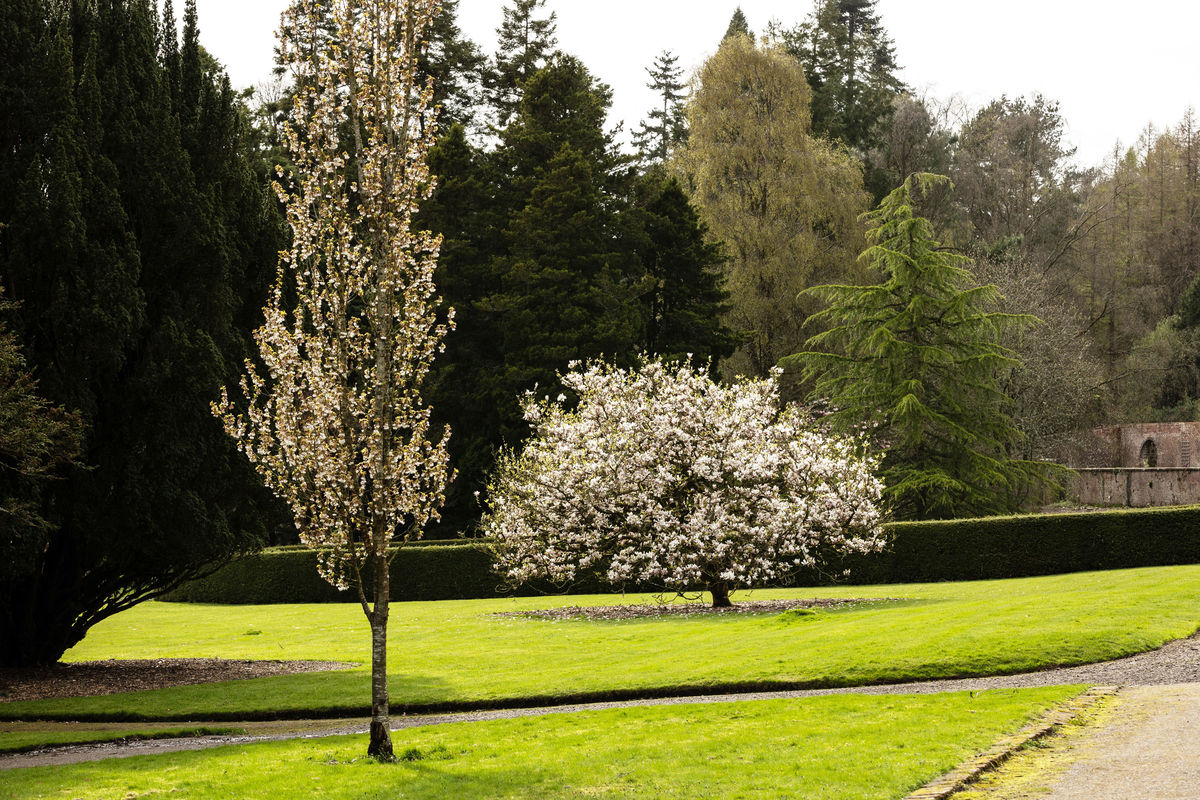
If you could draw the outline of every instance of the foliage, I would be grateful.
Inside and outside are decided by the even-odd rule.
[[[418,69],[421,75],[432,80],[434,88],[433,100],[438,109],[438,120],[441,130],[448,130],[454,125],[461,125],[473,131],[483,128],[483,122],[477,117],[481,110],[483,85],[487,71],[487,58],[475,43],[464,37],[457,23],[459,0],[442,0],[440,12],[434,17],[426,34],[427,47],[420,56]]]
[[[820,0],[804,23],[790,30],[775,30],[771,32],[801,64],[812,92],[811,107],[812,130],[815,136],[842,143],[864,160],[867,187],[877,202],[896,185],[871,155],[891,123],[895,100],[906,88],[899,78],[894,46],[877,13],[875,0]]]
[[[803,320],[815,309],[797,298],[801,291],[815,283],[859,279],[854,260],[862,242],[858,214],[867,208],[859,167],[851,157],[809,135],[809,91],[800,65],[783,51],[774,48],[758,49],[747,37],[732,37],[701,67],[688,108],[691,133],[676,165],[685,175],[694,201],[714,240],[725,243],[727,288],[731,295],[731,309],[725,323],[734,329],[751,332],[748,342],[726,365],[726,372],[765,377],[784,355],[797,351],[804,341]]]
[[[635,242],[635,254],[651,284],[640,299],[646,307],[641,345],[644,352],[671,360],[689,359],[694,365],[712,365],[732,354],[739,342],[738,334],[720,322],[729,309],[729,294],[724,288],[724,279],[718,268],[725,262],[719,246],[707,241],[707,230],[677,179],[652,170],[640,179],[632,213],[638,226]]]
[[[1064,140],[1064,123],[1057,104],[1039,94],[1030,99],[1001,97],[980,110],[963,126],[954,155],[950,173],[956,188],[955,196],[971,228],[963,238],[974,241],[977,248],[984,251],[1013,240],[1035,273],[1046,274],[1057,267],[1080,231],[1075,227],[1074,176],[1067,162],[1075,152]]]
[[[909,175],[922,172],[943,174],[949,171],[954,134],[936,112],[931,101],[908,93],[895,95],[890,118],[877,133],[874,144],[869,154],[869,162],[882,173],[880,177],[889,189],[901,185]]]
[[[7,581],[37,569],[38,554],[43,551],[56,526],[47,516],[48,488],[53,480],[61,480],[69,467],[76,466],[81,444],[81,427],[79,418],[51,405],[38,394],[36,381],[29,372],[15,336],[0,322],[0,577]],[[12,304],[0,300],[0,311],[10,310]]]
[[[711,592],[714,607],[729,605],[729,591],[764,584],[800,566],[813,566],[822,546],[848,552],[867,552],[882,547],[876,503],[879,490],[869,461],[852,455],[853,443],[825,436],[794,406],[780,410],[774,379],[720,386],[691,366],[646,361],[635,372],[594,364],[563,375],[562,382],[579,400],[571,412],[561,403],[527,397],[523,409],[535,432],[520,453],[501,457],[483,527],[498,540],[500,569],[516,584],[538,576],[569,583],[580,569],[603,563],[611,583],[658,582],[677,593],[703,586]]]
[[[633,144],[638,150],[642,162],[647,165],[663,165],[667,163],[673,151],[687,139],[687,122],[684,90],[687,86],[680,81],[684,70],[677,66],[678,57],[665,49],[655,60],[653,67],[646,69],[652,80],[646,85],[661,96],[663,107],[653,109],[648,112],[649,121],[642,121],[637,130],[633,132]]]
[[[250,361],[241,385],[249,406],[242,412],[224,392],[213,410],[270,487],[290,505],[302,543],[320,549],[320,574],[339,588],[353,586],[372,631],[373,675],[370,756],[392,758],[385,668],[389,602],[388,548],[395,535],[416,536],[440,506],[448,469],[444,442],[430,442],[430,412],[421,399],[421,386],[447,329],[436,320],[433,278],[440,241],[430,233],[412,230],[414,210],[430,193],[432,181],[424,158],[434,139],[431,79],[421,83],[417,60],[437,4],[426,0],[379,0],[360,6],[353,0],[331,4],[336,36],[313,57],[305,50],[322,21],[307,0],[296,0],[286,13],[297,38],[282,40],[283,58],[299,76],[292,121],[284,128],[296,174],[275,186],[293,232],[292,249],[280,259],[277,281],[256,339],[265,375]],[[371,575],[373,597],[368,599],[364,574]]]
[[[497,31],[497,49],[493,67],[488,76],[488,86],[499,127],[505,127],[520,106],[526,81],[547,64],[556,47],[556,13],[552,11],[545,17],[537,17],[537,13],[545,4],[546,0],[512,0],[503,9],[503,20]]]
[[[999,386],[1000,374],[1019,365],[1011,350],[998,343],[1002,331],[1031,322],[1031,318],[988,310],[998,299],[995,286],[975,286],[964,257],[941,248],[928,221],[913,212],[914,199],[948,182],[944,177],[924,174],[911,177],[867,216],[871,246],[862,255],[885,277],[885,283],[869,286],[830,285],[810,291],[831,304],[816,317],[830,328],[809,340],[810,350],[794,356],[815,383],[813,395],[834,407],[830,422],[844,431],[866,425],[870,435],[886,443],[881,469],[888,506],[901,520],[980,515],[1014,508],[1025,486],[1044,475],[1039,465],[1011,457],[1021,435],[1005,412],[1008,401]]]
[[[208,564],[261,545],[277,508],[206,410],[208,402],[248,349],[248,329],[255,318],[280,241],[278,212],[257,178],[243,109],[223,75],[199,45],[194,3],[186,3],[183,43],[144,0],[117,0],[100,4],[28,0],[7,6],[0,32],[0,186],[0,269],[8,296],[21,304],[5,315],[46,401],[78,415],[84,429],[80,465],[47,490],[45,518],[54,525],[32,568],[0,584],[0,663],[53,662],[97,621],[156,594]]]
[[[879,800],[896,797],[955,766],[1044,710],[1077,694],[1078,686],[1034,689],[891,697],[855,695],[586,711],[568,714],[410,728],[397,734],[404,756],[396,765],[381,766],[357,759],[347,737],[265,743],[208,751],[9,771],[5,785],[14,799],[67,793],[82,800],[178,792],[198,800],[234,797],[256,800],[315,795],[336,800],[387,795],[400,785],[408,798],[480,797],[536,797],[556,800],[601,794],[686,800],[700,796],[745,798],[836,797],[846,800]]]

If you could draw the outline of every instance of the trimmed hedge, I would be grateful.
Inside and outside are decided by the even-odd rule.
[[[883,553],[832,559],[824,570],[798,573],[788,586],[829,585],[846,568],[851,574],[836,581],[855,584],[910,583],[1009,578],[1082,571],[1200,563],[1200,507],[1040,515],[890,524],[886,526],[891,544]],[[354,594],[331,588],[316,572],[316,553],[306,549],[272,549],[231,563],[206,578],[188,582],[162,599],[174,601],[243,604],[354,601]],[[400,548],[393,563],[392,599],[402,601],[486,598],[517,594],[527,596],[554,592],[554,587],[535,583],[507,592],[492,567],[492,556],[485,541]],[[570,588],[570,594],[614,591],[592,574]],[[651,587],[624,587],[629,591],[655,590]]]

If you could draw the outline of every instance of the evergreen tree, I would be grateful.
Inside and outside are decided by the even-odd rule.
[[[945,250],[934,238],[931,224],[912,210],[919,197],[948,183],[942,176],[922,174],[911,177],[868,215],[870,247],[862,254],[884,277],[884,283],[870,286],[827,285],[809,291],[831,305],[814,318],[830,327],[807,342],[811,350],[792,357],[816,383],[813,397],[835,409],[828,419],[834,427],[848,432],[864,428],[886,447],[881,467],[886,499],[898,519],[924,519],[981,515],[1013,510],[1023,489],[1047,476],[1040,465],[1010,457],[1021,436],[1004,410],[1010,404],[998,384],[1002,373],[1019,364],[1011,352],[998,343],[1002,331],[1031,322],[1032,318],[989,311],[998,296],[994,286],[975,286],[964,257]]]
[[[646,85],[661,96],[662,106],[648,111],[648,121],[641,122],[638,130],[633,133],[633,142],[639,151],[641,160],[644,164],[665,164],[674,148],[687,140],[687,126],[684,84],[680,81],[684,70],[677,66],[678,58],[666,49],[656,59],[653,68],[646,68],[652,80]]]
[[[496,192],[504,222],[503,251],[492,264],[502,289],[487,300],[503,333],[501,362],[506,366],[497,377],[493,400],[506,409],[505,440],[510,444],[525,433],[517,405],[517,396],[537,383],[542,391],[558,386],[557,375],[570,361],[602,354],[620,357],[632,354],[637,335],[635,258],[621,235],[619,212],[628,189],[628,172],[604,126],[611,97],[610,89],[596,80],[578,59],[560,54],[527,81],[518,112],[504,133],[502,148],[495,155],[499,180]]]
[[[454,432],[447,446],[458,477],[448,485],[441,525],[433,527],[432,536],[452,536],[469,529],[481,511],[473,493],[483,490],[493,463],[503,404],[496,404],[491,385],[501,365],[499,344],[501,333],[486,299],[500,292],[500,278],[493,268],[492,259],[503,250],[502,228],[505,223],[492,201],[495,190],[490,158],[467,141],[462,125],[451,126],[428,157],[430,171],[438,177],[435,193],[423,204],[416,225],[443,236],[435,282],[446,306],[455,309],[455,329],[447,334],[444,354],[435,362],[430,375],[428,395],[437,427],[448,423]]]
[[[566,143],[539,174],[526,206],[511,219],[506,234],[510,250],[501,260],[503,294],[492,300],[501,310],[505,372],[500,381],[511,404],[523,390],[557,391],[559,374],[571,361],[605,356],[630,357],[637,332],[638,319],[631,314],[632,298],[622,267],[628,259],[613,238],[615,220],[607,208],[594,168],[579,151]]]
[[[653,171],[640,179],[634,213],[639,227],[635,250],[650,284],[642,299],[646,319],[640,348],[648,354],[674,360],[689,358],[694,365],[715,364],[733,353],[739,343],[739,336],[720,321],[729,309],[729,293],[724,290],[720,267],[724,261],[719,245],[706,241],[707,230],[677,179]]]
[[[0,194],[0,272],[19,307],[8,316],[48,402],[79,414],[85,432],[79,467],[50,488],[53,530],[35,568],[5,583],[0,598],[0,659],[7,663],[53,662],[98,620],[166,589],[204,564],[260,544],[270,499],[208,413],[207,403],[248,350],[248,333],[235,322],[249,317],[238,301],[254,295],[258,307],[266,287],[248,289],[243,283],[264,270],[253,259],[273,256],[278,249],[271,208],[254,178],[232,91],[205,71],[203,52],[184,58],[196,28],[193,14],[185,27],[178,105],[172,92],[170,25],[160,25],[149,0],[112,0],[90,5],[34,0],[12,19],[28,43],[0,68],[0,102],[14,105],[5,117],[6,148],[0,154],[0,172],[16,191]],[[183,119],[191,131],[184,147]]]
[[[498,47],[494,60],[494,67],[488,79],[488,86],[499,127],[505,127],[520,105],[525,82],[546,64],[556,46],[556,13],[552,11],[547,17],[535,16],[547,0],[511,0],[511,5],[504,6],[501,26],[497,29]]]
[[[813,134],[829,140],[841,142],[866,161],[866,184],[877,200],[893,188],[887,185],[887,175],[870,160],[870,151],[879,144],[891,119],[895,98],[906,89],[899,79],[894,46],[877,13],[875,0],[821,0],[806,21],[792,30],[779,33],[784,45],[804,66],[806,78],[812,90],[811,115]]]
[[[458,123],[472,129],[478,127],[476,116],[481,100],[483,82],[486,69],[486,57],[475,43],[464,37],[457,23],[459,0],[442,0],[441,9],[426,32],[427,47],[421,58],[420,68],[424,74],[434,79],[434,101],[439,109],[438,120],[440,129],[447,130]]]
[[[738,6],[732,16],[729,24],[723,38],[725,40],[737,36],[744,36],[753,40],[753,33],[741,8]]]

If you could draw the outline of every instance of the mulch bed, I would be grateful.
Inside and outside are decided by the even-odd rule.
[[[621,605],[588,607],[568,606],[551,609],[495,613],[500,617],[521,617],[554,620],[581,619],[606,620],[623,620],[678,616],[692,616],[720,614],[767,614],[799,609],[833,608],[891,602],[885,598],[831,598],[827,599],[790,599],[736,602],[730,608],[714,608],[704,603],[666,603],[650,605]]]
[[[43,667],[21,668],[0,668],[0,702],[97,695],[298,673],[349,669],[358,665],[344,662],[312,661],[259,661],[206,658],[185,659],[115,660],[55,664]]]

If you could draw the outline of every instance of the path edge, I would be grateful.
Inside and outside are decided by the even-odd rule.
[[[1000,739],[984,752],[949,772],[928,783],[906,796],[903,800],[944,800],[975,781],[984,773],[998,768],[1023,746],[1051,734],[1100,701],[1116,695],[1119,690],[1117,686],[1100,686],[1090,688],[1071,700],[1050,709],[1037,719],[1014,733]]]

